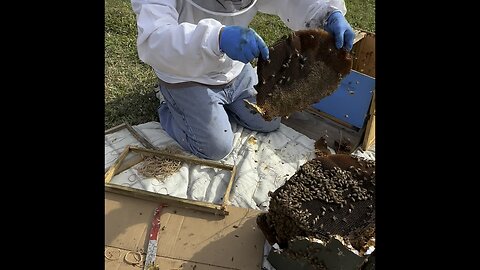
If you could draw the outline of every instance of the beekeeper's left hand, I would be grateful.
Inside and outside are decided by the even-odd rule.
[[[355,36],[352,28],[343,15],[341,11],[337,10],[332,13],[328,18],[325,26],[325,30],[334,36],[337,49],[343,48],[349,51],[352,49]]]

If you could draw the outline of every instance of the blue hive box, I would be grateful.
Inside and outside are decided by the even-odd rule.
[[[375,142],[375,34],[364,31],[358,31],[356,34],[356,41],[353,47],[352,52],[354,59],[351,73],[342,80],[338,89],[329,96],[324,98],[317,103],[313,104],[309,111],[315,113],[338,123],[351,130],[358,133],[360,144],[365,151]]]

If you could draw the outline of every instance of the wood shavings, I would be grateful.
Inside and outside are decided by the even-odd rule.
[[[106,259],[113,261],[118,260],[120,258],[121,252],[119,249],[115,249],[108,247],[107,247],[104,252],[104,255]]]
[[[133,251],[129,251],[125,254],[124,258],[125,262],[126,262],[132,265],[139,265],[143,261],[143,257],[141,253],[139,252]],[[133,260],[129,258],[132,257],[133,259]],[[132,256],[129,256],[130,255]]]
[[[157,180],[162,181],[169,176],[174,174],[180,169],[182,165],[181,161],[159,156],[144,156],[144,161],[137,167],[137,171],[142,175],[149,178],[154,176]],[[168,153],[177,154],[181,152],[180,148],[172,147],[168,147],[160,150]]]

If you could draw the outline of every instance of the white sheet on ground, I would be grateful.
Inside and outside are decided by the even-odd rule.
[[[232,129],[234,133],[234,148],[231,153],[219,162],[238,166],[230,196],[231,203],[235,206],[260,210],[268,210],[269,197],[267,192],[276,190],[306,162],[314,157],[314,141],[302,134],[282,124],[277,131],[269,133],[260,133],[246,129],[236,123],[232,123]],[[223,170],[201,165],[188,164],[184,163],[178,172],[162,180],[158,180],[154,178],[145,178],[138,173],[135,166],[113,177],[111,183],[118,184],[182,198],[211,202],[218,204],[221,203],[230,177],[230,171]],[[126,130],[124,129],[105,136],[105,169],[110,167],[127,145],[143,146]],[[156,147],[162,148],[172,145],[180,146],[163,130],[159,122],[147,122],[133,127],[142,134]]]
[[[234,133],[234,148],[231,153],[219,162],[238,166],[230,197],[231,203],[236,206],[268,211],[269,198],[267,192],[276,190],[306,162],[314,157],[314,141],[302,134],[282,124],[279,130],[268,134],[253,132],[232,122],[232,129]],[[205,166],[184,163],[177,173],[161,181],[154,178],[145,178],[136,171],[135,166],[114,177],[111,182],[113,183],[173,196],[217,203],[221,203],[231,174],[226,171]],[[126,130],[124,129],[105,136],[105,171],[112,165],[127,145],[143,146]],[[150,122],[133,127],[142,134],[156,147],[162,148],[173,145],[180,147],[161,127],[159,122]],[[359,148],[351,154],[375,161],[375,145],[366,152]],[[264,269],[275,270],[266,259],[270,250],[271,246],[265,241],[263,265]],[[333,155],[333,150],[329,148]]]

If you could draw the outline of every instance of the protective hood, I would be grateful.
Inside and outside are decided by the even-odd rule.
[[[218,16],[234,16],[239,15],[247,11],[254,6],[257,0],[186,0],[191,4],[197,8],[207,13]]]

